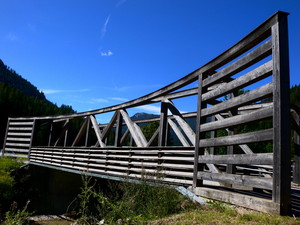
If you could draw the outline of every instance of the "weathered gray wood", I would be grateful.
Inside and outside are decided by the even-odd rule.
[[[107,137],[109,133],[114,125],[119,115],[119,111],[116,111],[112,117],[110,121],[103,130],[102,135],[102,141],[104,141]]]
[[[117,122],[116,129],[115,142],[115,146],[117,147],[121,146],[121,142],[122,128],[122,124],[123,120],[122,116],[120,112],[118,112]]]
[[[212,76],[209,77],[204,80],[203,81],[203,86],[206,87],[209,85],[215,84],[216,83],[220,80],[233,75],[254,64],[264,58],[270,55],[271,55],[271,51],[272,43],[269,39],[268,41],[241,58],[232,64],[227,67],[226,67]]]
[[[101,132],[99,128],[98,121],[97,123],[96,119],[94,115],[91,115],[90,118],[92,125],[92,126],[94,129],[98,142],[100,145],[100,147],[104,147],[106,146],[104,142],[102,140],[102,136]]]
[[[204,169],[204,164],[199,164],[199,157],[200,155],[204,155],[204,149],[201,147],[200,149],[200,139],[205,137],[204,136],[202,132],[201,134],[200,128],[201,129],[200,127],[205,121],[204,117],[203,119],[202,116],[203,107],[204,109],[207,105],[202,102],[202,96],[206,89],[204,89],[202,85],[202,81],[208,76],[206,75],[201,73],[198,77],[198,89],[197,110],[196,124],[195,145],[194,165],[193,174],[193,183],[192,187],[194,188],[199,187],[203,185],[203,180],[199,180],[198,177],[198,171],[203,171]]]
[[[120,110],[120,112],[133,138],[135,142],[138,147],[143,147],[147,146],[147,142],[143,134],[139,128],[136,128],[138,127],[134,125],[135,123],[130,119],[128,115],[124,110]]]
[[[74,146],[78,144],[82,137],[86,132],[86,130],[88,122],[88,118],[86,118],[83,123],[78,133],[77,134],[77,135],[74,140],[71,146]]]
[[[31,139],[29,138],[23,138],[11,137],[7,137],[6,140],[9,141],[25,142],[30,142]]]
[[[272,107],[268,107],[266,108],[260,109],[247,114],[239,115],[237,115],[233,117],[224,118],[220,115],[216,114],[217,121],[215,121],[201,125],[200,132],[204,132],[232,127],[239,125],[243,125],[247,123],[253,122],[265,119],[271,118],[273,113],[273,109]]]
[[[147,147],[151,145],[154,141],[156,139],[158,139],[159,131],[160,131],[160,127],[159,126],[153,134],[149,141],[148,140]]]
[[[257,68],[238,78],[228,83],[223,83],[213,90],[203,94],[202,97],[202,101],[206,101],[211,99],[220,97],[229,93],[243,88],[260,80],[272,74],[272,61],[270,61],[266,63]]]
[[[243,94],[232,99],[230,99],[217,105],[209,107],[209,108],[202,109],[201,115],[203,116],[207,116],[221,112],[227,110],[254,102],[271,96],[273,91],[273,83],[269,83],[265,85],[251,91]]]
[[[186,146],[190,146],[190,144],[189,143],[181,132],[177,125],[170,119],[168,119],[168,122],[170,126],[173,130],[182,144],[182,145],[188,147]]]
[[[230,184],[232,184],[244,186],[253,187],[265,189],[272,190],[272,178],[265,178],[252,176],[244,175],[230,174],[214,173],[202,172],[198,172],[198,178],[200,179],[214,181]]]
[[[244,195],[238,193],[219,190],[201,187],[200,188],[194,189],[193,192],[198,195],[204,197],[211,199],[217,200],[240,206],[247,208],[253,209],[261,212],[265,212],[274,214],[278,214],[279,212],[279,204],[269,200],[257,197]]]
[[[300,184],[300,132],[297,132],[297,127],[300,131],[300,116],[297,112],[293,110],[292,114],[294,123],[294,149],[295,153],[294,158],[294,163],[293,178],[293,182],[297,184]]]
[[[59,135],[59,136],[56,141],[55,140],[54,146],[58,146],[58,145],[63,139],[66,135],[66,132],[69,127],[70,123],[69,124],[69,119],[67,119],[64,124]]]
[[[267,165],[273,165],[273,153],[261,153],[259,154],[243,154],[223,155],[205,155],[199,156],[199,163],[222,164],[245,164],[252,165],[250,164]]]
[[[273,140],[273,129],[271,128],[272,129],[268,129],[260,131],[246,133],[223,137],[207,139],[204,139],[200,140],[200,147],[206,147],[219,146],[236,145],[252,143],[258,142],[269,141]]]
[[[121,144],[122,145],[130,133],[129,129],[126,129],[126,130],[122,137],[120,142]]]
[[[86,132],[85,143],[85,147],[87,147],[89,142],[90,127],[90,117],[88,117],[86,118],[87,122]]]
[[[278,23],[272,26],[272,39],[273,77],[274,88],[273,92],[274,114],[273,119],[274,133],[273,150],[274,156],[273,185],[272,200],[280,205],[280,214],[285,215],[289,213],[290,207],[290,197],[291,177],[290,170],[291,172],[290,157],[290,133],[289,118],[290,114],[289,91],[290,87],[289,76],[289,58],[288,41],[287,18],[287,13],[279,13],[277,17]]]
[[[177,108],[175,107],[174,103],[169,100],[166,100],[164,101],[168,103],[168,107],[171,112],[183,131],[184,131],[189,140],[192,144],[193,145],[195,145],[195,134],[194,132],[188,124],[183,118],[181,114]]]
[[[159,129],[160,127],[159,136],[158,145],[161,146],[166,146],[167,136],[167,126],[168,110],[167,103],[163,102],[161,102],[161,107],[160,120],[160,124]]]

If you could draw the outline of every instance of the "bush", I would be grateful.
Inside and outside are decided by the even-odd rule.
[[[78,196],[79,204],[79,214],[81,217],[78,222],[82,224],[95,224],[100,221],[105,222],[105,224],[139,224],[147,220],[161,218],[168,215],[179,212],[183,209],[182,202],[184,202],[184,206],[193,205],[190,201],[187,202],[186,198],[173,189],[168,186],[151,181],[145,176],[139,183],[125,182],[117,182],[111,181],[108,188],[111,190],[106,190],[107,194],[105,196],[101,190],[96,191],[96,183],[91,184],[91,178],[83,176],[83,185],[81,192]]]

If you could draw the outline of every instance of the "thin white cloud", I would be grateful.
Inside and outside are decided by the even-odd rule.
[[[83,89],[73,90],[69,90],[53,89],[42,89],[44,90],[40,90],[45,94],[51,94],[66,93],[71,93],[82,92],[86,92],[90,90],[88,89]]]
[[[92,100],[91,98],[91,103],[105,103],[110,102],[106,99],[102,98],[93,98]]]
[[[127,86],[119,87],[114,84],[114,83],[113,81],[113,86],[115,87],[111,88],[116,91],[125,91],[137,89],[144,89],[153,88],[157,88],[161,87],[161,85],[155,84],[143,85],[139,85]]]
[[[101,56],[112,56],[113,54],[114,53],[110,50],[106,51],[102,51],[100,52]]]
[[[129,99],[118,97],[111,97],[110,99],[112,100],[124,102],[129,101]]]
[[[161,108],[157,106],[149,105],[145,105],[137,107],[138,108],[146,111],[149,112],[160,114],[161,110]]]
[[[120,7],[122,5],[127,1],[125,0],[121,0],[117,3],[116,7]]]
[[[14,34],[10,32],[10,34],[9,32],[6,36],[6,39],[10,41],[15,41],[19,40],[19,37]]]
[[[106,18],[101,30],[101,38],[102,40],[105,36],[107,31],[107,27],[110,19],[110,15]]]

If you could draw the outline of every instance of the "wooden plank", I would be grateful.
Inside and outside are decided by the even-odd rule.
[[[280,205],[280,214],[285,215],[289,214],[290,204],[291,172],[290,157],[290,128],[289,123],[290,111],[289,92],[290,88],[289,73],[289,61],[288,38],[287,18],[287,14],[281,13],[278,16],[278,22],[272,26],[272,43],[273,49],[272,53],[273,63],[273,79],[274,87],[273,92],[274,114],[273,120],[274,132],[273,151],[274,153],[273,188],[272,200]]]
[[[263,189],[272,190],[272,184],[273,186],[272,178],[266,178],[253,176],[243,175],[232,174],[222,173],[214,173],[202,172],[198,172],[198,179],[208,180],[213,181],[224,183],[239,185],[243,186],[259,188]]]
[[[123,119],[121,114],[118,110],[117,120],[115,121],[117,122],[116,129],[115,142],[115,146],[117,147],[121,146],[122,130],[122,125]]]
[[[30,142],[31,139],[29,138],[17,138],[7,137],[6,140],[9,141],[25,142]]]
[[[279,213],[279,204],[269,200],[257,197],[240,194],[235,192],[231,192],[214,189],[201,187],[201,188],[194,189],[193,191],[196,195],[219,201],[225,202],[247,208],[262,212],[277,214]]]
[[[31,131],[32,129],[32,127],[9,127],[9,129],[7,130],[12,131]]]
[[[258,81],[271,75],[272,73],[272,61],[270,61],[266,63],[255,69],[240,77],[235,79],[232,81],[228,83],[223,83],[213,90],[203,94],[202,97],[202,101],[206,101],[223,96],[232,92],[243,88]]]
[[[78,144],[82,137],[86,132],[87,125],[89,121],[89,118],[86,118],[83,123],[73,142],[71,146],[74,146]]]
[[[220,81],[223,79],[231,76],[258,62],[259,61],[268,56],[271,55],[272,50],[271,52],[272,42],[269,40],[244,56],[240,59],[228,66],[211,76],[203,80],[203,87],[208,87],[206,86],[212,85]]]
[[[147,142],[144,136],[139,127],[138,127],[134,125],[135,123],[129,118],[128,114],[124,110],[120,110],[120,112],[133,138],[135,142],[138,147],[145,147],[147,146]]]
[[[20,122],[22,121],[18,122],[10,122],[10,125],[15,126],[32,126],[34,122],[33,121],[27,122],[29,121]]]
[[[188,138],[192,145],[195,145],[195,134],[194,132],[188,124],[183,118],[181,114],[177,108],[175,107],[174,103],[169,100],[166,100],[164,101],[168,103],[168,107],[171,112],[173,115],[176,121],[177,121],[181,128],[184,132]]]
[[[273,90],[273,83],[269,83],[265,85],[255,89],[251,91],[238,96],[234,98],[221,103],[201,110],[201,115],[203,116],[207,116],[219,113],[223,111],[242,106],[268,97],[272,96]]]
[[[104,129],[102,133],[102,141],[106,139],[108,135],[110,130],[111,130],[115,123],[118,117],[119,113],[119,111],[116,111],[110,121]]]
[[[21,147],[25,147],[29,148],[30,146],[30,144],[28,143],[17,143],[13,142],[15,143],[6,142],[6,146],[12,146],[17,147],[17,146]]]
[[[159,133],[160,129],[160,128],[159,126],[153,134],[149,141],[148,140],[147,147],[151,145],[154,141],[154,140],[158,138]]]
[[[222,164],[245,164],[252,165],[250,164],[267,165],[273,165],[273,153],[262,153],[260,154],[242,154],[222,155],[205,155],[199,156],[199,163]]]
[[[190,144],[189,143],[181,132],[180,130],[174,122],[170,119],[168,119],[168,122],[171,127],[182,144],[184,146],[190,146]]]
[[[7,151],[12,152],[19,152],[28,153],[29,151],[28,147],[27,149],[15,148],[5,148],[6,153]]]
[[[55,140],[54,146],[58,146],[58,145],[62,140],[63,138],[67,136],[67,133],[66,133],[69,127],[70,123],[69,124],[69,119],[67,119],[64,124],[59,135],[59,136],[56,141]]]
[[[28,158],[28,157],[27,153],[26,155],[22,154],[16,154],[8,153],[4,153],[4,156],[8,157],[21,158]]]
[[[294,160],[293,179],[293,182],[297,184],[300,184],[300,116],[295,110],[292,110],[292,114],[293,120],[292,118],[293,123],[294,135],[294,153],[295,151]],[[298,128],[299,130],[299,132],[297,132],[296,128]]]
[[[31,133],[19,133],[13,132],[9,132],[8,131],[7,136],[31,136]]]
[[[100,147],[104,147],[106,146],[104,142],[102,140],[102,136],[101,132],[99,128],[98,121],[97,123],[96,119],[94,115],[91,115],[90,118],[91,122],[95,132],[98,142],[100,145]]]
[[[163,102],[161,102],[160,122],[160,124],[159,129],[160,127],[159,134],[158,145],[161,146],[166,146],[167,144],[167,126],[168,110],[167,103]]]
[[[251,132],[242,134],[234,135],[223,137],[207,139],[204,139],[200,140],[200,147],[204,148],[206,147],[210,147],[214,146],[215,147],[219,146],[236,145],[252,143],[258,142],[269,141],[273,139],[273,129],[271,128],[266,130]]]

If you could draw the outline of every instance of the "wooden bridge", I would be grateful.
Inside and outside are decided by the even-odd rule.
[[[188,187],[191,191],[200,196],[223,201],[253,209],[280,214],[288,214],[293,204],[291,192],[292,171],[290,132],[294,131],[296,135],[292,139],[295,144],[293,178],[295,183],[300,183],[299,154],[299,108],[290,108],[289,97],[289,57],[288,46],[287,13],[277,12],[236,44],[217,57],[198,69],[171,84],[145,96],[125,103],[97,110],[69,115],[27,118],[9,118],[3,151],[4,156],[28,158],[30,164],[79,173],[83,172],[96,176],[111,179],[115,178],[138,179],[146,175],[148,179],[158,179],[169,184]],[[160,117],[133,121],[126,111],[131,108],[159,103],[161,107]],[[182,113],[176,105],[178,101],[194,102],[194,111]],[[151,137],[147,139],[142,131],[142,127],[157,120],[158,128],[151,133]],[[109,124],[98,124],[97,118],[112,112]],[[177,143],[176,146],[170,146],[170,142]]]

